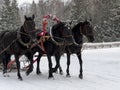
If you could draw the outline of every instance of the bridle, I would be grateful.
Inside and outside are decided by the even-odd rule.
[[[29,22],[29,23],[33,21],[25,21],[23,27],[24,32],[21,32],[20,29],[17,33],[17,37],[19,42],[24,46],[28,48],[31,47],[32,39],[31,35],[29,34],[35,32],[38,30],[34,30],[30,31],[29,30],[27,23]],[[29,37],[30,39],[28,43],[24,43],[21,38],[21,35],[24,35]]]
[[[29,31],[28,24],[26,24],[34,21],[25,21],[23,27],[25,32],[29,34],[30,33],[32,33],[36,31],[36,29],[35,29],[31,31]],[[31,23],[31,25],[32,25],[32,24]]]
[[[87,36],[90,35],[92,36],[93,34],[92,33],[88,33],[88,30],[83,28],[86,28],[85,27],[85,25],[81,26],[83,25],[80,25],[80,34],[83,35]],[[83,33],[83,29],[84,29],[85,33]],[[92,29],[92,26],[91,27]]]

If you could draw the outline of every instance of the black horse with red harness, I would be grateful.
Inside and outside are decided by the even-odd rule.
[[[44,48],[45,51],[40,51],[44,49],[40,49],[42,48],[41,43],[40,46],[35,46],[32,50],[34,53],[38,51],[39,53],[38,57],[36,61],[37,61],[37,68],[36,73],[39,74],[41,73],[39,64],[40,62],[40,58],[44,55],[42,54],[46,54],[47,58],[48,58],[49,68],[49,74],[48,78],[52,78],[53,77],[53,73],[56,71],[59,66],[59,63],[60,57],[63,53],[65,49],[66,45],[70,45],[74,43],[74,41],[72,35],[72,34],[68,25],[64,22],[60,22],[56,24],[52,26],[52,27],[48,33],[47,36],[49,35],[49,38],[43,42],[42,41]],[[55,56],[57,63],[55,64],[57,64],[55,68],[52,67],[52,62],[51,57],[54,56]],[[41,37],[45,37],[40,35],[42,34],[39,34],[38,39],[39,41]]]
[[[31,50],[31,46],[32,46],[36,39],[36,32],[37,32],[35,28],[34,15],[31,17],[26,17],[25,15],[25,19],[24,23],[19,30],[11,31],[4,31],[0,32],[0,58],[2,59],[3,63],[3,74],[6,74],[7,72],[7,66],[8,62],[10,59],[10,55],[13,54],[15,55],[15,59],[17,67],[17,71],[18,71],[17,73],[18,79],[22,80],[22,78],[20,72],[20,67],[19,56],[27,53],[29,57],[28,57],[30,61],[30,65],[28,70],[27,70],[26,74],[29,75],[30,71],[31,73],[33,69],[33,54]]]
[[[66,45],[70,45],[74,43],[74,42],[70,28],[68,24],[64,22],[59,21],[59,22],[56,23],[58,24],[53,25],[49,32],[45,31],[47,30],[42,30],[41,31],[42,32],[37,34],[37,39],[39,43],[40,41],[39,45],[34,46],[32,49],[32,54],[36,53],[34,52],[39,52],[39,54],[37,60],[33,61],[33,62],[37,61],[37,68],[36,73],[39,74],[41,73],[39,65],[40,59],[45,53],[48,59],[49,67],[49,76],[47,77],[52,78],[53,76],[53,71],[54,73],[59,66],[60,55],[64,52],[65,48]],[[52,63],[51,56],[55,56],[57,63],[56,67],[54,68],[52,67]],[[31,57],[29,53],[25,53],[25,54],[28,58],[29,59]],[[29,66],[31,65],[27,66],[25,67],[27,68],[31,67]],[[47,37],[47,39],[46,40],[42,40],[45,39],[45,38]],[[40,30],[38,30],[36,31],[40,31]]]

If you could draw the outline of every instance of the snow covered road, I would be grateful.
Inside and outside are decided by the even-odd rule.
[[[42,75],[37,76],[35,72],[35,68],[36,66],[34,63],[34,71],[28,76],[25,75],[25,72],[22,72],[23,81],[19,81],[17,78],[16,72],[13,72],[9,73],[10,77],[4,77],[2,76],[2,72],[0,72],[0,90],[22,90],[20,89],[27,90],[120,90],[120,48],[110,48],[108,49],[101,49],[89,50],[85,50],[82,52],[83,66],[83,76],[84,74],[83,80],[82,80],[78,78],[79,70],[79,64],[76,56],[74,55],[71,56],[71,64],[70,68],[71,78],[67,78],[66,75],[66,56],[64,55],[61,59],[61,63],[64,73],[62,76],[58,74],[54,74],[55,79],[48,79],[48,65],[47,58],[45,57],[42,58],[41,62],[41,66]]]

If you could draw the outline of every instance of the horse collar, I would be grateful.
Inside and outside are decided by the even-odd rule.
[[[23,42],[21,38],[21,36],[22,32],[18,31],[17,34],[17,38],[19,42],[19,43],[28,48],[30,48],[31,44],[31,40],[27,43]]]

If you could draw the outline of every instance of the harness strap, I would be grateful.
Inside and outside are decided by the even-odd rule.
[[[18,31],[17,34],[18,41],[24,46],[28,48],[30,48],[31,40],[27,43],[25,43],[21,40],[21,36],[22,32]]]
[[[16,63],[15,62],[15,60],[11,61],[10,61],[7,66],[8,69],[11,69],[12,64]]]
[[[5,48],[0,52],[0,54],[4,53],[14,42],[16,42],[17,39],[16,39],[11,42],[13,43],[11,43]]]
[[[46,51],[43,43],[51,37],[49,36],[42,36],[40,39],[40,44],[38,45],[40,45],[43,52],[46,53]]]

